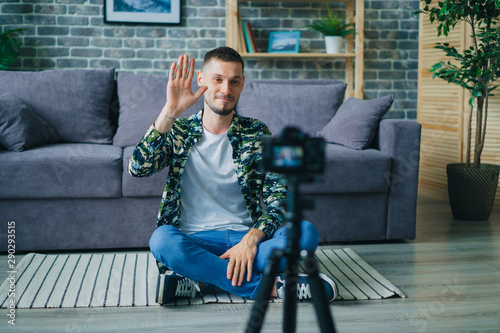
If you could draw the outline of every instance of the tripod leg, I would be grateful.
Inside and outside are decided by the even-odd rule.
[[[313,253],[308,251],[303,265],[307,273],[311,290],[312,299],[316,312],[318,321],[322,332],[325,333],[336,332],[333,320],[328,303],[323,283],[319,275],[318,263]]]
[[[290,333],[294,333],[296,329],[297,305],[297,294],[298,272],[298,254],[289,252],[287,255],[287,264],[285,284],[285,296],[284,313],[283,328],[283,332]]]
[[[259,333],[262,327],[273,287],[275,283],[275,279],[278,273],[279,265],[280,261],[283,256],[283,250],[273,250],[273,251],[266,265],[264,272],[251,313],[246,329],[246,333]]]

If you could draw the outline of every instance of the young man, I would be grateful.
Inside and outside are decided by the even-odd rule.
[[[135,149],[129,163],[129,171],[132,176],[139,177],[149,176],[168,166],[169,175],[160,206],[156,228],[150,240],[150,247],[163,272],[167,266],[170,270],[164,281],[163,304],[178,297],[194,297],[201,284],[214,285],[233,294],[253,299],[256,295],[267,260],[274,248],[284,248],[286,243],[285,228],[280,228],[284,222],[284,211],[279,202],[286,197],[287,190],[280,176],[274,173],[264,173],[259,167],[262,138],[272,135],[265,124],[257,120],[240,116],[235,109],[244,86],[243,62],[239,54],[229,47],[221,47],[208,52],[205,56],[202,71],[197,73],[197,82],[200,87],[195,93],[191,89],[191,83],[194,76],[194,59],[189,60],[188,55],[180,56],[178,62],[172,64],[169,75],[166,103],[158,117]],[[318,232],[310,222],[302,221],[301,249],[315,251],[319,242]],[[204,106],[200,112],[188,118],[179,118],[183,111],[194,105],[203,94]],[[329,299],[333,300],[337,296],[336,287],[332,279],[322,275]],[[299,277],[298,298],[310,298],[310,293],[305,277]],[[277,276],[273,296],[282,298],[284,276]],[[283,271],[286,263],[284,259],[280,267]],[[261,200],[266,204],[265,210],[261,206]]]

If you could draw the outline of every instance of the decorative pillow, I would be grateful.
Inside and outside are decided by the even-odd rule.
[[[77,143],[91,143],[108,144],[112,143],[113,132],[109,122],[110,107],[114,86],[114,68],[107,69],[82,69],[60,70],[49,70],[37,72],[9,71],[0,71],[0,93],[9,93],[22,99],[34,112],[45,120],[56,132],[64,142]]]
[[[355,149],[361,150],[367,148],[373,140],[380,120],[389,109],[393,102],[394,96],[391,95],[370,100],[361,100],[351,97],[342,104],[336,114],[332,119],[318,134],[324,138],[326,142],[335,143]]]
[[[48,123],[35,113],[18,98],[8,93],[0,95],[0,144],[7,148],[8,150],[20,152],[41,145],[53,143],[60,141],[59,137]]]

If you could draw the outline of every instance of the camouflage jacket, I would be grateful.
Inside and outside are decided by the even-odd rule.
[[[233,149],[233,160],[240,187],[251,217],[254,222],[253,227],[263,231],[270,237],[284,223],[284,210],[278,202],[287,197],[287,189],[283,182],[282,177],[274,173],[265,173],[260,170],[259,165],[262,159],[261,139],[272,134],[265,124],[257,120],[241,116],[235,112],[228,133],[229,140]],[[146,177],[154,174],[169,166],[169,176],[163,194],[157,221],[157,225],[170,224],[179,227],[181,218],[181,179],[192,146],[202,138],[202,110],[188,118],[179,118],[168,133],[160,134],[152,125],[136,147],[129,161],[129,173],[135,177]],[[261,205],[261,198],[266,207],[264,211]]]

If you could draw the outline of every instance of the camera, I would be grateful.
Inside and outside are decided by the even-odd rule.
[[[297,128],[293,127],[286,127],[279,136],[264,139],[263,144],[263,166],[264,170],[278,173],[293,175],[297,175],[320,174],[324,172],[324,165],[325,159],[324,155],[325,143],[322,138],[311,137]]]

